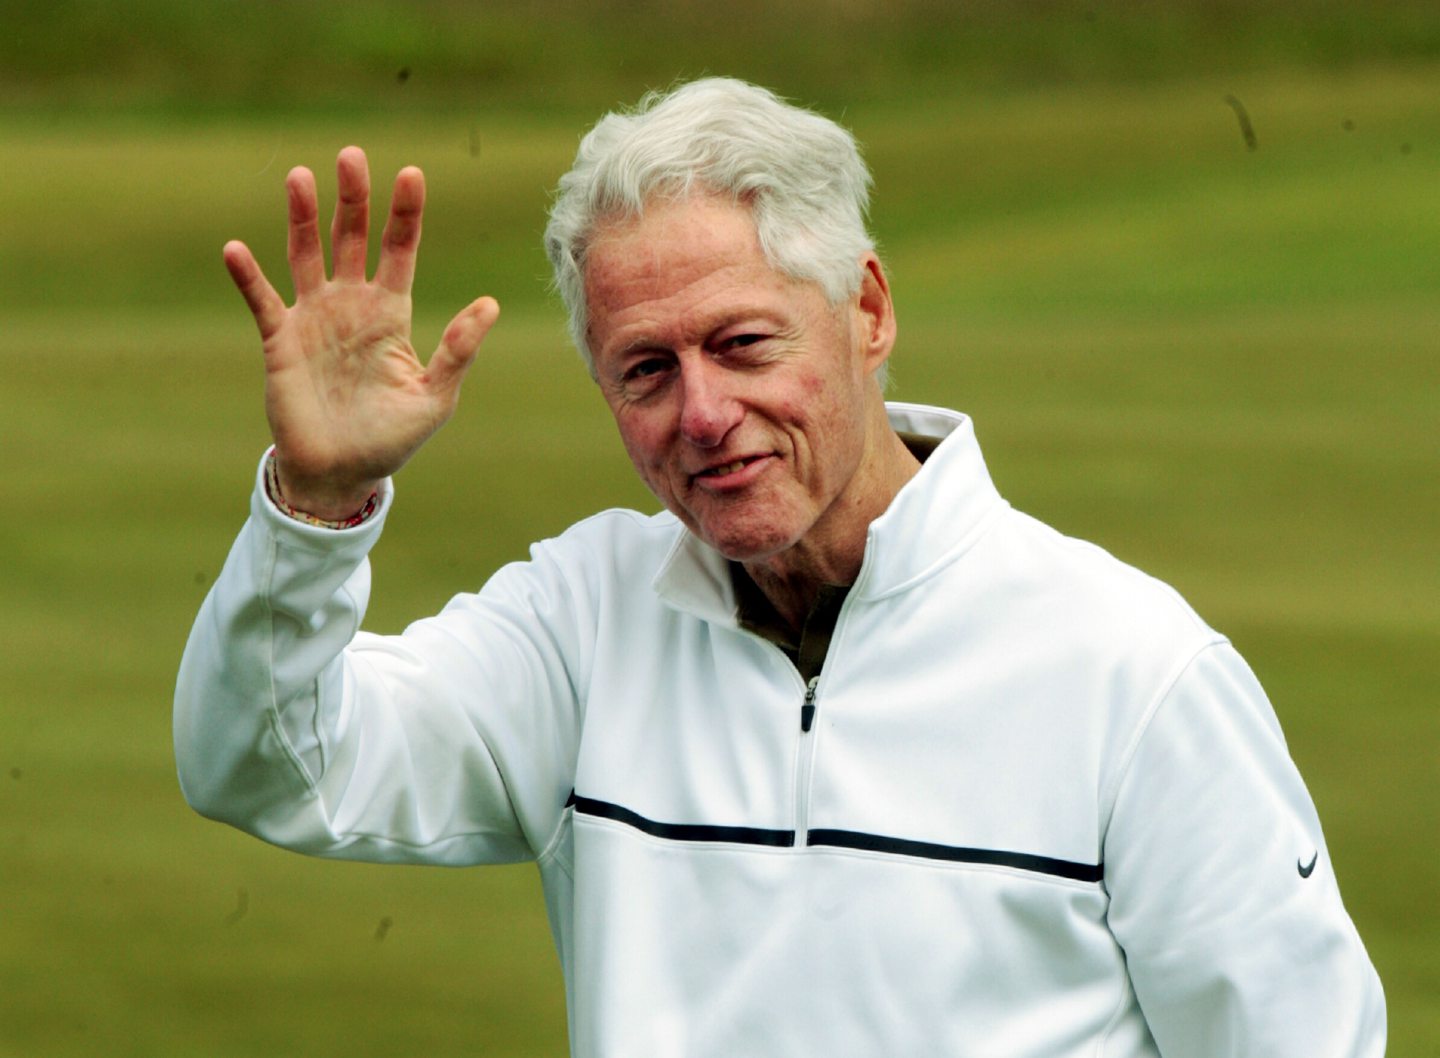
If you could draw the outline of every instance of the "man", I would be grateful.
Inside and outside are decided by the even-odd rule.
[[[596,125],[561,184],[545,239],[575,335],[637,470],[667,512],[609,512],[584,521],[396,638],[358,632],[369,588],[367,556],[393,500],[389,479],[452,411],[459,382],[499,310],[483,297],[456,316],[427,366],[408,347],[409,296],[424,192],[418,170],[399,174],[376,276],[365,282],[368,176],[359,150],[341,152],[331,280],[324,278],[313,177],[298,169],[288,179],[294,306],[287,308],[241,243],[224,257],[262,332],[273,449],[260,467],[249,520],[196,623],[180,672],[174,728],[183,789],[197,810],[304,853],[383,861],[460,864],[536,859],[565,976],[574,1053],[581,1056],[824,1055],[1380,1055],[1385,1041],[1381,987],[1339,897],[1316,815],[1261,689],[1237,653],[1165,586],[1010,509],[991,485],[967,418],[941,409],[883,403],[880,379],[897,334],[887,278],[863,225],[869,178],[848,133],[755,87],[720,79],[692,83]]]

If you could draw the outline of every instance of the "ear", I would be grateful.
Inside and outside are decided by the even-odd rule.
[[[862,261],[863,271],[860,287],[854,299],[857,343],[862,356],[864,372],[872,374],[886,362],[893,348],[896,336],[896,321],[887,278],[878,256],[868,251]]]

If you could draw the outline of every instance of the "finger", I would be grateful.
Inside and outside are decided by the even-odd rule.
[[[250,309],[259,329],[262,341],[266,341],[278,331],[285,313],[285,306],[283,300],[266,278],[248,247],[239,241],[231,241],[224,246],[223,255],[227,269]]]
[[[296,167],[287,175],[286,184],[289,215],[288,244],[287,255],[297,298],[320,287],[325,281],[324,260],[319,235],[316,187],[313,173],[305,167]]]
[[[425,185],[422,170],[412,166],[404,169],[397,175],[388,218],[382,239],[381,253],[375,277],[376,283],[395,293],[408,296],[413,282],[417,250],[419,245],[425,196]]]
[[[337,159],[338,196],[332,227],[333,275],[336,281],[364,282],[367,260],[370,183],[368,165],[363,150],[351,145],[342,150]]]
[[[447,325],[439,346],[427,365],[427,380],[432,390],[441,394],[452,394],[458,387],[489,331],[499,317],[499,304],[492,297],[482,297],[473,302]]]

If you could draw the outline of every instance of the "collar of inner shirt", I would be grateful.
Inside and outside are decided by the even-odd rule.
[[[737,604],[737,616],[740,627],[773,643],[787,655],[807,683],[819,674],[828,650],[838,616],[849,589],[849,585],[823,584],[801,627],[797,630],[782,617],[740,563],[731,561],[729,567]],[[941,442],[936,438],[902,432],[898,435],[922,464]]]

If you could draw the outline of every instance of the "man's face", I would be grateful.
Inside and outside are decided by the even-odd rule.
[[[600,227],[587,252],[586,279],[590,338],[598,379],[632,461],[646,484],[687,527],[727,557],[744,562],[763,561],[802,543],[822,550],[833,541],[852,546],[876,512],[865,513],[866,462],[878,443],[876,422],[883,424],[883,401],[870,376],[886,357],[893,337],[888,295],[878,261],[868,259],[863,293],[832,307],[817,284],[795,280],[773,269],[764,258],[749,210],[723,199],[697,195],[680,201],[650,203],[642,217]]]

